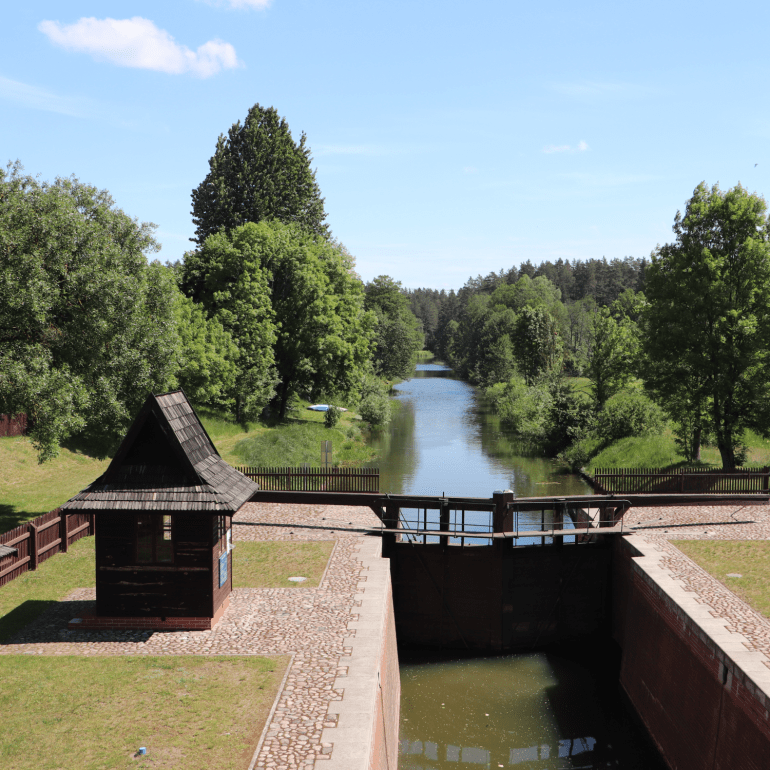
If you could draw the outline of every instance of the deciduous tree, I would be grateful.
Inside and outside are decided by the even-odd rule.
[[[699,414],[708,415],[708,426],[713,432],[725,468],[734,468],[744,428],[752,428],[765,435],[770,431],[770,380],[767,375],[770,364],[770,247],[765,199],[738,186],[726,191],[700,183],[687,203],[684,214],[677,212],[673,228],[677,240],[656,250],[647,269],[645,291],[650,304],[645,315],[645,385],[671,413],[678,412],[693,433],[692,444],[703,427]]]
[[[175,364],[175,322],[173,314],[173,279],[161,265],[148,266],[147,254],[158,250],[151,223],[139,223],[116,207],[111,196],[72,177],[45,183],[23,174],[19,163],[0,171],[0,412],[27,412],[34,427],[31,434],[42,461],[55,455],[62,440],[83,430],[92,441],[113,442],[123,433],[150,391],[163,391],[172,380]]]

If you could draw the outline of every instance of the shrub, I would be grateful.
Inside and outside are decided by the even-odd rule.
[[[660,433],[664,427],[665,419],[662,410],[658,406],[642,393],[625,391],[617,394],[607,401],[604,408],[597,416],[596,427],[596,435],[604,441],[608,443],[628,437]]]
[[[339,422],[341,414],[341,410],[334,406],[330,405],[327,410],[325,414],[324,421],[326,428],[332,428]]]
[[[364,377],[361,388],[361,398],[358,409],[362,419],[372,425],[385,425],[391,420],[391,405],[387,385],[375,375],[369,374]]]

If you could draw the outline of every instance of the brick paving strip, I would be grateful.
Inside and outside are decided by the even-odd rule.
[[[690,506],[630,509],[624,517],[624,526],[649,543],[660,556],[660,566],[666,570],[673,579],[682,583],[684,590],[693,593],[697,602],[709,611],[711,616],[724,622],[726,627],[747,650],[761,654],[764,665],[770,669],[770,620],[754,610],[723,584],[675,547],[677,539],[722,540],[770,540],[770,506],[766,505]]]
[[[234,562],[237,570],[237,542],[336,540],[326,571],[318,588],[235,589],[230,596],[230,605],[219,624],[211,631],[148,632],[67,630],[68,620],[94,611],[95,588],[77,589],[0,647],[0,654],[85,655],[290,655],[294,656],[251,766],[258,770],[310,770],[318,761],[332,759],[333,742],[321,740],[323,730],[337,727],[336,710],[329,705],[344,698],[344,683],[350,651],[344,644],[356,635],[357,608],[362,602],[355,597],[365,591],[366,574],[358,551],[371,539],[358,530],[379,526],[379,519],[369,509],[353,507],[296,506],[246,503],[234,520]]]

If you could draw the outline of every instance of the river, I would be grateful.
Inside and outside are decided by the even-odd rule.
[[[402,687],[399,767],[403,770],[436,770],[440,768],[591,768],[625,768],[629,770],[656,770],[664,767],[630,717],[618,696],[615,653],[607,644],[547,650],[517,655],[459,660],[413,658],[400,649]],[[400,494],[490,497],[494,490],[511,489],[519,496],[562,496],[591,493],[584,481],[507,435],[482,395],[439,363],[418,364],[413,378],[396,386],[394,418],[389,426],[372,437],[372,443],[379,451],[381,491]]]

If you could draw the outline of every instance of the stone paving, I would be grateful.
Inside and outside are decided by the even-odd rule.
[[[695,506],[632,508],[624,516],[624,526],[650,543],[660,554],[660,564],[669,571],[673,578],[683,583],[685,590],[695,593],[697,601],[708,607],[712,616],[725,620],[728,630],[745,636],[747,649],[758,651],[765,656],[764,664],[770,669],[770,620],[751,608],[722,583],[708,573],[675,547],[677,539],[724,540],[770,540],[770,505],[731,505],[727,506]]]
[[[347,675],[345,639],[356,635],[347,624],[358,620],[354,595],[365,590],[366,576],[356,553],[366,535],[360,530],[379,526],[379,519],[369,509],[352,507],[295,506],[246,503],[234,521],[235,559],[239,540],[336,540],[329,564],[318,588],[235,589],[230,596],[230,605],[219,624],[211,631],[148,632],[67,630],[68,620],[94,610],[95,588],[77,589],[0,648],[0,654],[88,655],[293,655],[292,661],[254,765],[259,770],[311,769],[320,761],[331,758],[333,743],[321,743],[322,729],[335,727],[335,718],[327,715],[330,702],[343,699],[344,689],[334,689],[335,681]]]

